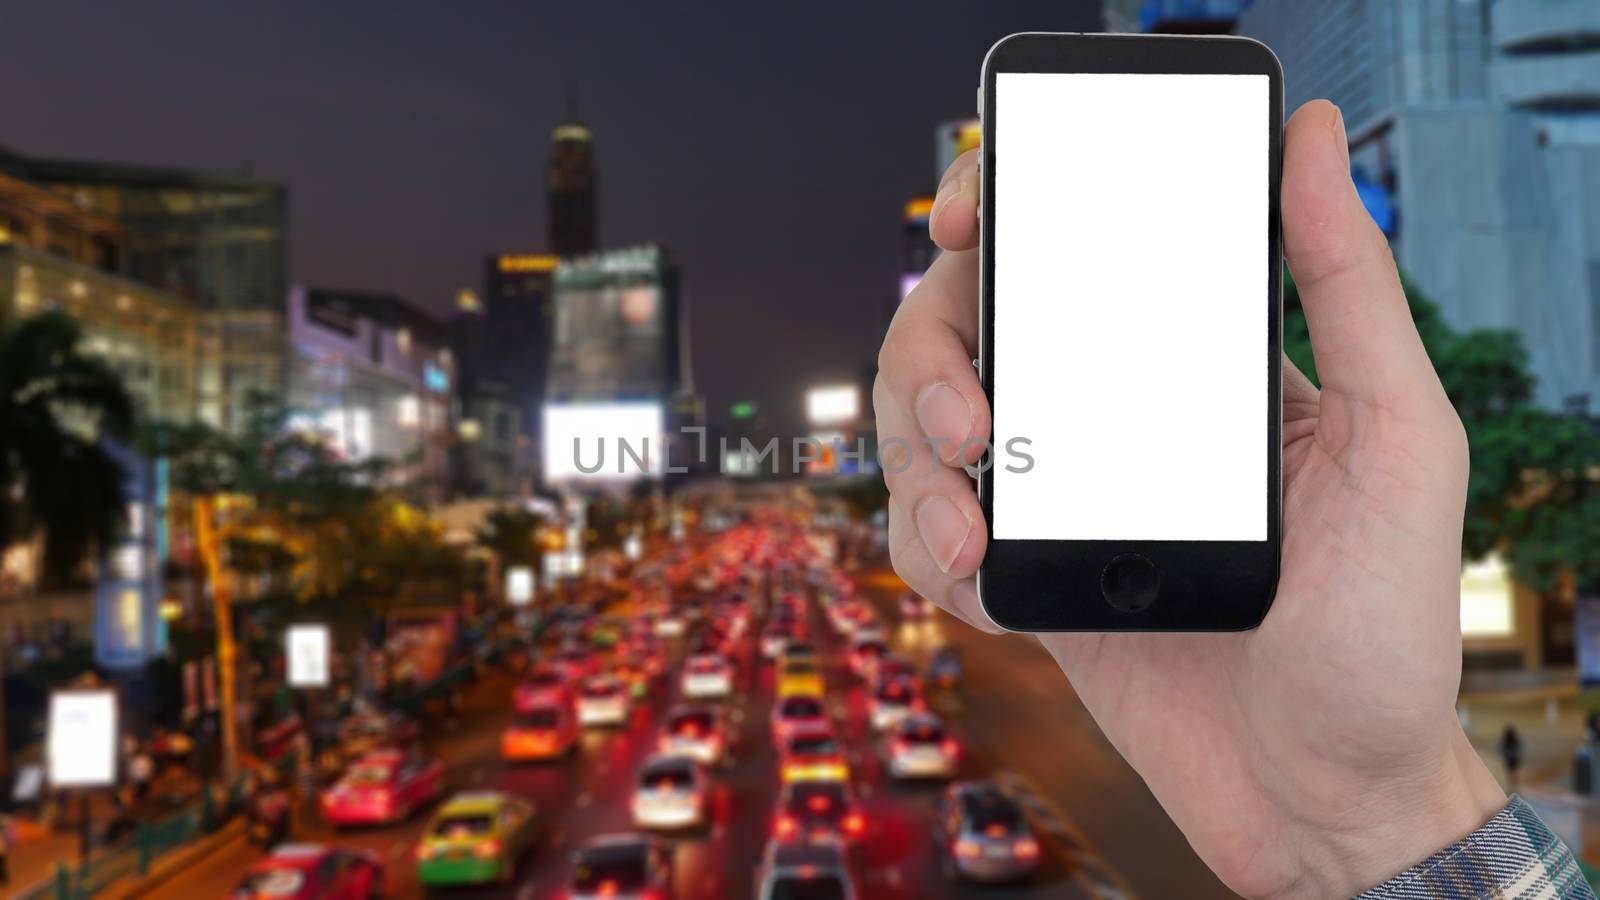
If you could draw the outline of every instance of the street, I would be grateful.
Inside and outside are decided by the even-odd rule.
[[[959,691],[929,693],[929,706],[949,723],[964,748],[960,778],[993,778],[1019,793],[1044,847],[1041,869],[1028,885],[986,888],[957,884],[943,878],[929,828],[942,784],[890,784],[867,719],[865,691],[842,664],[842,642],[816,622],[828,686],[828,707],[838,726],[870,827],[857,884],[862,896],[877,898],[967,897],[1230,896],[1204,868],[1134,774],[1099,734],[1049,659],[1030,638],[982,636],[942,614],[917,622],[902,620],[895,603],[899,581],[881,569],[859,579],[865,597],[873,601],[897,650],[920,668],[932,648],[948,643],[961,650],[969,674]],[[539,835],[510,885],[447,891],[450,896],[541,898],[561,896],[574,848],[597,834],[629,831],[628,801],[637,767],[653,751],[653,737],[678,691],[673,679],[659,681],[621,729],[586,729],[577,756],[551,764],[513,765],[500,759],[498,734],[510,717],[509,694],[515,679],[495,671],[470,688],[458,717],[425,733],[426,750],[445,761],[451,790],[497,789],[528,797],[538,805]],[[678,897],[735,898],[751,896],[753,871],[762,854],[779,785],[767,725],[774,694],[774,669],[748,650],[740,661],[735,695],[728,701],[730,721],[736,726],[731,767],[715,774],[712,827],[674,840],[674,882]],[[384,861],[386,897],[421,897],[412,855],[427,818],[420,812],[402,827],[332,831],[318,824],[302,825],[293,840],[335,843],[376,853]],[[224,896],[260,854],[240,839],[166,883],[154,896],[176,898]],[[674,665],[682,656],[682,641],[673,648]],[[1154,854],[1162,866],[1140,865]]]

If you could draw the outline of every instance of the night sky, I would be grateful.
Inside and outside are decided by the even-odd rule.
[[[714,415],[736,399],[756,399],[780,425],[797,420],[804,385],[860,372],[874,356],[882,310],[896,293],[899,215],[905,199],[936,185],[933,133],[937,122],[972,114],[981,55],[999,36],[1019,30],[1095,30],[1100,20],[1095,0],[852,0],[697,2],[310,3],[174,3],[162,5],[43,1],[7,4],[0,34],[0,143],[23,153],[242,171],[290,185],[290,279],[311,285],[386,290],[441,312],[458,286],[479,287],[486,252],[544,246],[543,174],[550,128],[564,117],[569,89],[596,135],[602,246],[663,242],[682,263],[691,311],[694,376]]]

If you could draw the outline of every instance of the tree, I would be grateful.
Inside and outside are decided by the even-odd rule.
[[[1438,310],[1409,280],[1402,279],[1406,297],[1426,349],[1469,437],[1471,464],[1463,542],[1464,557],[1476,559],[1496,550],[1504,553],[1517,578],[1540,592],[1548,592],[1568,576],[1583,590],[1600,590],[1600,518],[1600,503],[1594,502],[1594,467],[1600,464],[1600,433],[1581,416],[1554,413],[1531,404],[1535,383],[1521,339],[1515,331],[1486,329],[1457,332],[1444,321]],[[1297,289],[1290,279],[1285,294],[1284,342],[1287,355],[1315,382],[1315,362]]]
[[[102,362],[80,352],[81,328],[68,314],[49,312],[23,320],[0,333],[0,548],[42,530],[44,537],[43,572],[47,581],[59,584],[69,579],[93,548],[114,540],[122,526],[126,503],[122,468],[100,442],[105,439],[127,440],[134,429],[134,407],[118,375]]]
[[[476,533],[477,544],[494,553],[503,565],[537,565],[540,560],[539,530],[544,524],[544,516],[525,508],[515,507],[501,507],[490,512]]]

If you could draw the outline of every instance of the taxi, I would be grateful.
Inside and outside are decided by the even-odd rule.
[[[437,799],[444,791],[444,767],[440,761],[427,759],[419,755],[396,750],[380,750],[365,755],[337,782],[321,795],[321,810],[324,820],[333,827],[399,823],[409,819],[412,811]]]
[[[548,760],[566,755],[576,748],[580,735],[580,729],[572,702],[550,703],[517,712],[501,736],[501,754],[506,761],[516,762]]]
[[[803,658],[785,658],[779,665],[776,693],[779,699],[801,696],[822,697],[826,691],[821,667],[815,660]]]
[[[383,863],[377,855],[365,851],[312,844],[285,844],[276,848],[267,856],[253,865],[229,896],[231,900],[363,900],[383,896]]]
[[[780,772],[783,783],[799,781],[847,781],[849,776],[848,764],[843,748],[828,728],[815,728],[791,732],[780,746]]]
[[[416,849],[417,876],[424,886],[478,884],[492,881],[509,882],[514,878],[517,861],[531,845],[534,832],[535,810],[532,803],[502,792],[482,791],[454,795],[438,812],[429,823]]]

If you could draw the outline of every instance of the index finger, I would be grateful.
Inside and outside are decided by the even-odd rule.
[[[978,255],[976,251],[944,252],[899,307],[879,353],[879,372],[891,399],[915,419],[923,435],[897,435],[908,440],[928,439],[935,442],[938,458],[949,464],[972,464],[983,455],[990,432],[989,408],[973,362],[978,343]]]
[[[930,238],[946,251],[970,250],[976,246],[979,236],[977,207],[979,196],[979,154],[982,148],[975,148],[964,153],[955,160],[944,175],[937,191],[929,219]]]

